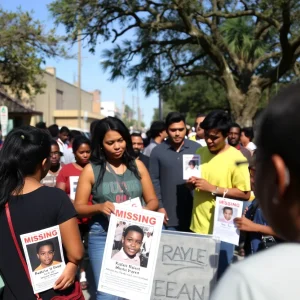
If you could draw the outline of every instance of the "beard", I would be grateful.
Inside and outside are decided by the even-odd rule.
[[[135,158],[138,158],[141,152],[141,150],[139,149],[134,149],[133,153]]]

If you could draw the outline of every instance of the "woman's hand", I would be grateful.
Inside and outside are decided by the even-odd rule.
[[[76,264],[69,262],[68,262],[63,272],[59,278],[57,280],[53,288],[55,290],[64,290],[71,286],[74,283],[76,274],[77,274],[78,267]]]
[[[256,228],[256,226],[257,224],[245,217],[240,217],[242,218],[235,218],[234,221],[235,224],[239,230],[249,232],[254,232],[259,231]]]
[[[115,207],[113,203],[109,201],[106,201],[106,202],[99,204],[97,204],[99,208],[99,210],[100,212],[105,214],[109,216],[110,215],[112,214],[110,213],[114,213],[115,209]]]

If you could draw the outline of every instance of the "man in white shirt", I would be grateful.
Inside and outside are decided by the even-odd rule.
[[[63,155],[61,158],[61,163],[66,164],[64,156],[65,152],[67,148],[67,143],[70,131],[69,130],[67,127],[63,126],[64,127],[61,127],[57,141],[57,142],[59,146],[60,152],[64,154]]]
[[[200,114],[197,114],[194,127],[195,127],[196,134],[190,137],[189,139],[198,143],[203,147],[207,146],[204,138],[204,130],[202,129],[200,125],[204,120],[206,116],[207,115],[203,114],[199,113]]]

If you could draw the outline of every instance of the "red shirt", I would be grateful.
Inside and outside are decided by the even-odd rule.
[[[64,183],[65,185],[65,191],[70,198],[70,177],[79,177],[82,171],[75,167],[73,163],[69,163],[71,164],[64,165],[60,171],[56,179],[56,183]],[[87,224],[89,219],[90,218],[81,218],[83,219],[78,219],[80,225],[81,224]],[[90,197],[89,201],[89,205],[92,205],[92,197]]]

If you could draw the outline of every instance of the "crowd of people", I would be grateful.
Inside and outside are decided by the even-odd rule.
[[[0,152],[0,273],[5,283],[2,299],[36,299],[18,256],[10,233],[5,211],[9,207],[17,236],[59,224],[66,261],[66,268],[51,290],[41,293],[42,299],[50,299],[55,296],[71,294],[79,273],[79,281],[83,290],[88,287],[85,262],[89,259],[96,284],[99,281],[110,216],[115,211],[114,203],[121,203],[134,198],[139,198],[144,208],[164,214],[164,230],[191,232],[206,235],[213,233],[215,200],[217,196],[243,201],[244,211],[243,216],[232,219],[232,207],[223,208],[223,219],[232,222],[242,232],[239,253],[248,256],[267,248],[272,248],[232,266],[224,273],[233,260],[235,249],[233,244],[221,242],[218,269],[219,282],[211,299],[295,299],[299,291],[294,274],[299,262],[296,256],[300,246],[286,242],[298,242],[300,233],[297,187],[298,173],[298,129],[299,85],[295,85],[279,94],[265,111],[259,126],[255,146],[253,128],[243,128],[233,122],[225,111],[219,110],[195,116],[194,132],[189,132],[184,115],[179,112],[170,112],[164,121],[154,121],[148,133],[149,140],[145,141],[140,133],[135,132],[131,134],[122,121],[113,116],[91,123],[91,140],[77,131],[55,125],[41,128],[27,127],[16,128],[9,133]],[[152,233],[121,224],[117,227],[113,248],[119,256],[139,264],[142,257],[146,259],[149,254]],[[194,170],[188,180],[183,179],[183,156],[187,155],[200,155],[199,167],[194,160],[189,161],[189,167]],[[115,296],[97,291],[97,300],[117,300]],[[129,255],[126,246],[133,238],[138,245],[134,254]]]

